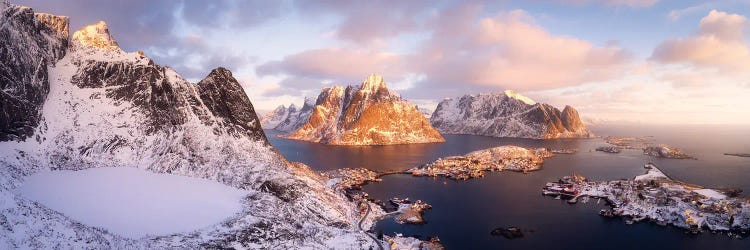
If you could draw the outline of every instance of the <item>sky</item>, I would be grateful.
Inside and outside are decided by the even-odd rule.
[[[419,106],[432,109],[444,98],[510,89],[541,102],[559,107],[574,106],[587,123],[690,124],[750,124],[750,10],[750,0],[702,1],[680,0],[564,0],[498,1],[422,0],[345,1],[331,0],[226,0],[208,1],[186,0],[160,1],[141,0],[121,1],[78,0],[60,1],[23,0],[11,2],[32,7],[37,11],[70,16],[72,31],[101,20],[107,23],[112,34],[125,51],[141,50],[159,64],[171,67],[188,79],[196,83],[214,68],[221,66],[230,69],[244,87],[256,109],[263,113],[280,105],[301,104],[305,96],[316,97],[324,86],[358,84],[372,72],[383,75],[389,87]]]

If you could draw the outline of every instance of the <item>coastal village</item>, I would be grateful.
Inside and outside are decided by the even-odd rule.
[[[545,159],[554,156],[552,152],[544,148],[529,149],[516,146],[502,146],[471,152],[463,156],[454,156],[441,158],[432,163],[427,164],[405,171],[415,176],[442,176],[456,180],[465,180],[473,178],[480,178],[485,176],[487,171],[501,171],[506,170],[526,173],[540,169]]]
[[[624,217],[626,225],[647,220],[662,226],[671,225],[695,234],[705,231],[724,232],[733,237],[745,237],[750,229],[750,200],[735,197],[742,191],[728,189],[724,190],[710,189],[677,181],[670,178],[661,171],[651,162],[644,166],[647,170],[645,174],[636,177],[631,180],[591,181],[580,175],[565,176],[556,182],[547,183],[542,189],[542,194],[562,199],[567,199],[568,203],[587,202],[592,199],[604,200],[612,208],[600,210],[601,217]],[[489,172],[506,170],[525,173],[541,169],[545,159],[558,154],[573,154],[576,150],[535,148],[526,148],[515,146],[502,146],[471,152],[462,156],[453,156],[441,158],[431,163],[403,171],[380,173],[363,168],[347,168],[328,171],[323,174],[329,178],[327,185],[336,190],[343,192],[353,201],[359,201],[360,209],[363,219],[368,215],[380,218],[392,216],[398,224],[425,224],[423,214],[433,207],[422,200],[411,201],[407,198],[392,198],[386,202],[370,198],[368,194],[362,191],[362,186],[372,182],[380,182],[383,175],[392,174],[410,174],[416,177],[422,176],[443,177],[455,180],[465,180],[484,177]],[[415,244],[439,250],[442,246],[437,238],[422,240],[396,235],[383,238],[389,245],[402,247]],[[682,152],[678,151],[648,153],[652,151],[659,151],[660,146],[628,146],[604,146],[609,150],[636,149],[644,150],[644,154],[667,158],[686,159],[690,156],[679,157]],[[511,239],[523,236],[521,230],[514,227],[493,229],[493,235],[501,235]],[[642,142],[639,138],[630,141]]]
[[[739,193],[735,190],[721,190],[709,189],[673,180],[666,175],[653,164],[645,164],[648,173],[636,177],[632,180],[594,181],[587,181],[585,177],[576,175],[563,177],[559,181],[548,183],[541,189],[544,195],[567,198],[569,203],[574,203],[591,198],[605,199],[612,208],[600,211],[601,215],[607,217],[621,216],[626,218],[626,223],[630,224],[641,221],[647,220],[663,226],[670,225],[688,230],[696,234],[706,230],[714,232],[726,232],[729,236],[741,237],[746,235],[750,229],[750,201],[744,198],[733,197]]]

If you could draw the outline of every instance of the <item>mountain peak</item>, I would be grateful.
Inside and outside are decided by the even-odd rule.
[[[382,88],[386,88],[386,86],[383,77],[377,74],[370,74],[362,83],[360,89],[364,90],[368,90],[371,92],[375,92],[379,89]]]
[[[527,104],[532,105],[536,104],[536,102],[529,98],[520,94],[519,94],[514,91],[510,90],[505,90],[504,93],[507,97],[515,99],[523,102]]]
[[[77,31],[73,34],[72,41],[74,46],[87,47],[109,50],[120,50],[119,45],[111,35],[108,29],[107,24],[103,21],[99,21],[99,22],[86,26],[81,29]]]
[[[228,77],[232,77],[232,72],[229,70],[223,67],[219,67],[212,70],[207,77],[222,77],[226,78]]]

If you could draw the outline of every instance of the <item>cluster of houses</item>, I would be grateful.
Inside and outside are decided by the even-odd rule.
[[[540,169],[543,163],[545,158],[555,156],[552,152],[544,148],[530,149],[514,146],[501,146],[472,152],[462,156],[453,156],[438,159],[434,162],[410,169],[405,172],[416,176],[442,176],[453,179],[460,180],[485,177],[486,171],[498,171],[507,170],[527,173],[528,172]]]
[[[380,178],[381,174],[365,168],[344,168],[325,172],[322,174],[328,178],[327,185],[337,191],[356,190],[361,190],[362,186],[370,182],[382,182]]]
[[[580,197],[586,197],[606,199],[612,208],[608,210],[602,210],[601,214],[605,216],[624,216],[628,224],[644,220],[649,220],[661,225],[671,225],[689,230],[694,233],[698,233],[704,230],[729,232],[734,235],[743,235],[750,231],[750,201],[744,198],[730,197],[714,189],[708,189],[672,180],[665,175],[652,164],[647,164],[648,172],[631,180],[619,180],[599,182],[588,181],[580,176],[566,176],[556,182],[548,183],[543,189],[543,194],[548,195],[565,197],[571,201],[575,201]]]

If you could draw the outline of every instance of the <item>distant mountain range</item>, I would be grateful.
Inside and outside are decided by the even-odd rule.
[[[586,138],[594,136],[585,126],[581,120],[577,111],[572,106],[566,106],[562,111],[548,104],[537,103],[530,99],[512,91],[507,91],[496,93],[489,93],[474,95],[467,95],[457,98],[449,98],[440,102],[430,119],[431,124],[443,134],[466,134],[502,137],[535,138],[540,139],[563,138]]]
[[[288,108],[283,105],[279,106],[274,110],[263,116],[261,120],[261,124],[264,129],[271,129],[283,132],[290,132],[297,129],[308,120],[313,111],[315,104],[315,100],[310,98],[305,98],[302,108],[297,108],[296,104],[291,104]]]

